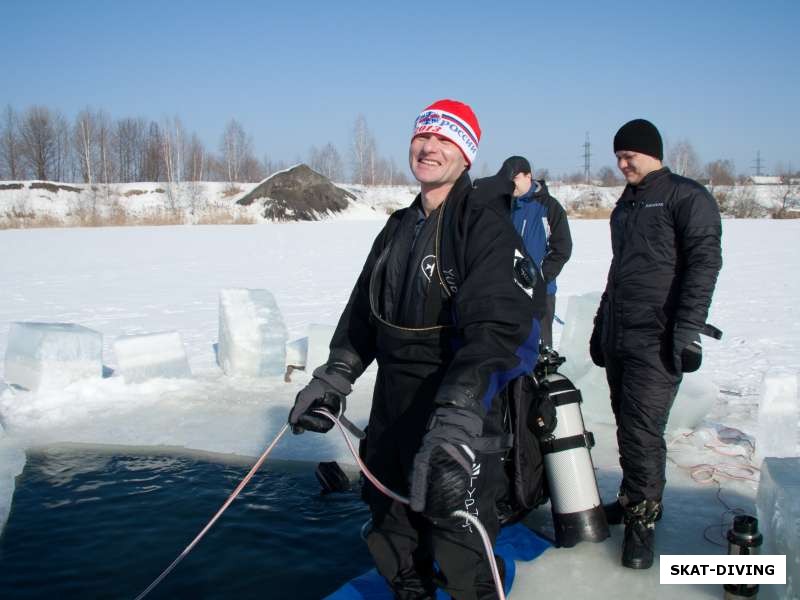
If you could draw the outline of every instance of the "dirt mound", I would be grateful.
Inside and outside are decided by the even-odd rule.
[[[288,221],[293,220],[316,221],[327,214],[340,212],[346,208],[350,199],[355,199],[354,195],[334,185],[329,179],[314,171],[303,163],[288,170],[273,175],[235,203],[247,206],[259,201],[263,206],[262,214],[265,218],[277,221]]]
[[[77,193],[81,193],[81,189],[76,187],[64,185],[55,184],[47,182],[32,182],[29,187],[31,189],[44,189],[52,193],[57,193],[61,190]]]

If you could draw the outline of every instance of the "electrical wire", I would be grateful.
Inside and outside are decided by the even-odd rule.
[[[720,522],[706,527],[703,531],[703,539],[716,546],[725,547],[727,543],[721,543],[709,537],[709,532],[718,529],[719,538],[725,540],[724,529],[731,526],[728,517],[744,514],[745,510],[738,507],[731,507],[722,497],[722,485],[720,479],[755,482],[759,481],[760,469],[750,463],[754,452],[754,447],[752,443],[741,431],[730,427],[727,427],[716,433],[716,440],[704,442],[703,447],[723,456],[741,460],[746,462],[735,464],[722,462],[716,463],[701,463],[693,465],[682,465],[668,455],[668,460],[680,469],[688,471],[692,479],[699,484],[713,484],[717,486],[716,497],[725,510],[720,516]],[[749,447],[745,454],[726,452],[720,449],[739,441],[745,442]],[[693,431],[685,434],[672,443],[687,440],[697,433]],[[722,434],[728,434],[724,438]]]

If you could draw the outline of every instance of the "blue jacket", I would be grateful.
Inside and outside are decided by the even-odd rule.
[[[547,294],[551,295],[556,293],[556,278],[571,255],[572,243],[566,212],[556,199],[550,195],[544,180],[536,180],[527,193],[520,197],[512,200],[511,213],[513,224],[522,238],[527,251],[540,267],[547,285]]]

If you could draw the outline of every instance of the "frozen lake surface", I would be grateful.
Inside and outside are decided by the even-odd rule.
[[[263,288],[273,292],[291,339],[305,336],[310,324],[335,324],[381,221],[340,221],[243,226],[28,230],[0,231],[5,251],[0,258],[0,275],[5,292],[0,298],[0,350],[5,351],[10,321],[73,322],[101,332],[106,374],[118,368],[112,347],[117,336],[178,330],[185,346],[193,379],[159,379],[127,385],[119,375],[81,381],[62,389],[31,393],[5,388],[0,397],[0,524],[4,521],[14,490],[14,478],[23,468],[26,448],[64,442],[188,448],[255,458],[283,424],[295,394],[309,377],[297,371],[288,384],[281,377],[253,378],[224,376],[215,361],[214,345],[218,340],[219,289],[228,288]],[[757,474],[752,456],[758,430],[757,411],[762,378],[770,368],[798,369],[800,362],[800,271],[792,251],[800,237],[800,221],[723,221],[723,269],[708,320],[726,332],[721,342],[705,341],[703,368],[692,377],[710,381],[721,390],[707,418],[693,431],[680,431],[671,436],[666,511],[657,534],[659,553],[724,553],[719,527],[731,521],[726,505],[753,513]],[[516,591],[552,597],[614,596],[622,586],[646,598],[718,598],[717,587],[659,586],[657,567],[642,573],[619,568],[620,531],[616,527],[611,541],[567,550],[552,550],[519,570]],[[568,295],[602,291],[610,259],[608,224],[604,221],[571,221],[576,251],[559,279],[558,315],[564,316]],[[313,461],[338,459],[352,463],[339,436],[288,436],[275,450],[275,458]],[[589,424],[599,443],[593,454],[603,496],[612,496],[619,480],[613,427],[600,423]],[[357,382],[347,413],[359,425],[367,420],[374,373],[371,369]],[[309,555],[325,550],[309,546]]]

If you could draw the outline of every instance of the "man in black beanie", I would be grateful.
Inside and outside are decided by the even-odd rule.
[[[617,427],[617,439],[623,476],[617,501],[605,506],[609,524],[626,523],[621,564],[634,569],[648,569],[653,563],[655,522],[661,517],[666,462],[665,425],[683,373],[698,370],[702,357],[699,334],[703,331],[721,263],[721,222],[717,202],[702,184],[674,174],[662,165],[663,143],[657,128],[647,120],[637,119],[622,125],[613,140],[618,167],[628,182],[610,218],[613,257],[590,342],[592,361],[605,368]]]
[[[555,314],[556,296],[556,279],[572,253],[572,241],[566,212],[557,199],[550,194],[544,179],[534,179],[529,161],[521,156],[512,156],[505,160],[498,173],[499,178],[512,181],[514,185],[511,204],[511,219],[524,244],[529,255],[540,269],[547,285],[547,311],[541,322],[541,345],[552,349],[552,326]]]

